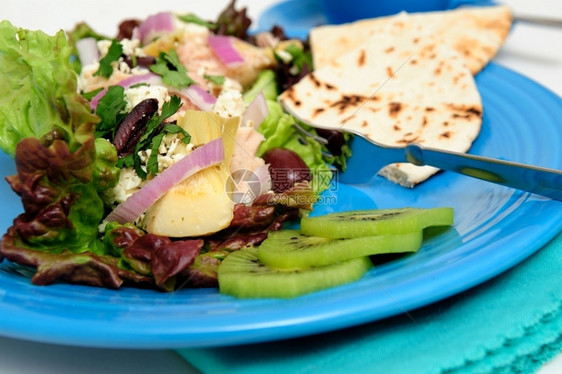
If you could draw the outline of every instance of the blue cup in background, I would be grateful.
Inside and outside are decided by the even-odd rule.
[[[321,0],[323,11],[329,22],[336,24],[350,22],[360,19],[391,15],[404,11],[411,13],[416,12],[438,11],[442,10],[451,9],[461,6],[468,5],[490,5],[494,3],[490,0],[350,0],[346,1],[338,0]]]

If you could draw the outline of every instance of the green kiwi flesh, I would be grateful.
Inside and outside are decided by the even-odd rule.
[[[426,208],[406,208],[350,211],[335,213],[314,217],[306,217],[301,219],[300,232],[306,235],[339,239],[344,238],[354,238],[387,234],[399,234],[418,231],[431,226],[449,226],[453,224],[453,209],[448,207]]]
[[[303,235],[298,230],[281,230],[268,233],[268,237],[258,248],[258,259],[267,266],[283,269],[302,269],[317,266],[329,265],[354,258],[386,253],[392,253],[415,252],[420,248],[423,240],[423,230],[401,234],[391,234],[345,239],[335,239]]]
[[[310,268],[303,270],[283,270],[270,267],[260,262],[258,256],[258,248],[252,247],[233,252],[224,259],[218,270],[218,280],[220,293],[242,298],[290,298],[355,281],[362,277],[372,266],[371,260],[367,257],[361,257],[330,265]]]

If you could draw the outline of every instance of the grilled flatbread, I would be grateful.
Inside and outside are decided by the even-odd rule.
[[[389,145],[402,146],[414,142],[426,146],[462,152],[466,152],[480,131],[482,112],[481,100],[472,75],[463,58],[453,49],[441,43],[439,39],[430,34],[410,36],[399,33],[399,37],[394,34],[391,25],[389,29],[373,35],[359,47],[339,57],[332,63],[311,73],[281,95],[279,99],[285,109],[299,119],[318,127],[343,130],[355,130],[378,142]],[[403,186],[412,187],[434,174],[438,170],[428,166],[420,167],[409,164],[394,164],[384,168],[380,174]]]
[[[334,62],[338,56],[355,49],[375,35],[381,33],[389,32],[394,35],[417,35],[430,34],[437,38],[438,42],[449,46],[456,50],[466,63],[473,75],[478,73],[494,56],[507,37],[512,21],[512,16],[510,10],[507,6],[492,6],[488,7],[470,7],[447,11],[418,13],[401,13],[397,15],[364,20],[341,25],[331,25],[314,28],[310,33],[310,40],[314,61],[314,65],[317,70]]]

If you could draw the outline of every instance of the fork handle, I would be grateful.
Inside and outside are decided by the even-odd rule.
[[[416,144],[410,144],[404,148],[407,161],[418,166],[428,165],[502,185],[526,191],[558,200],[562,200],[562,171],[484,157],[467,154],[422,147]]]

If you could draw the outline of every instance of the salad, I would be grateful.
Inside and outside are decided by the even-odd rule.
[[[231,2],[215,21],[204,20],[193,14],[158,13],[141,20],[123,20],[115,36],[101,35],[84,23],[67,32],[61,31],[52,36],[42,32],[21,29],[6,21],[0,22],[0,80],[4,93],[0,100],[0,148],[14,158],[18,172],[6,180],[21,198],[24,209],[1,239],[0,258],[21,265],[22,273],[33,268],[33,284],[48,284],[61,281],[113,288],[130,285],[170,291],[182,287],[216,287],[218,264],[232,252],[261,243],[270,231],[277,231],[287,222],[308,214],[318,195],[330,185],[333,169],[343,169],[350,152],[346,138],[335,147],[327,141],[319,141],[317,131],[297,122],[276,103],[277,96],[313,69],[306,41],[286,38],[281,27],[255,35],[248,34],[251,20]]]

